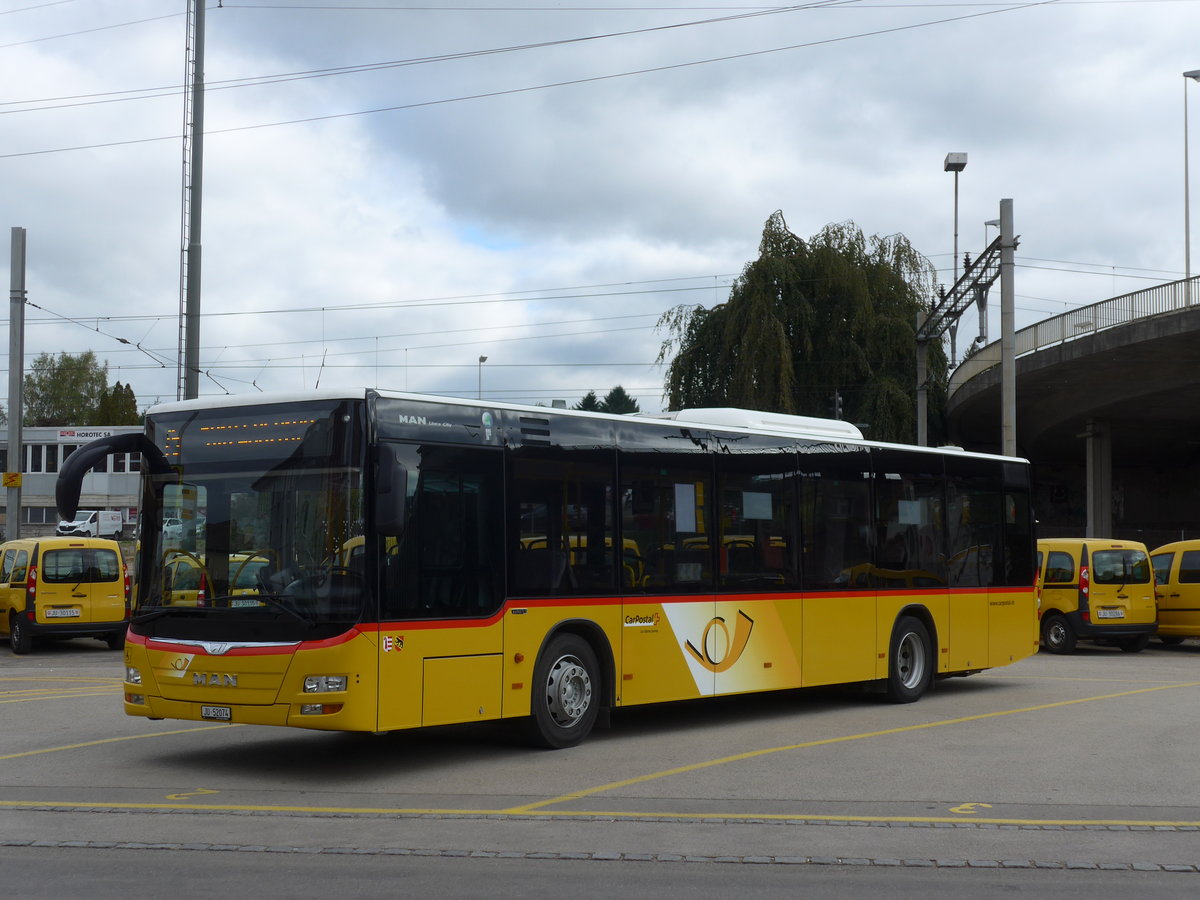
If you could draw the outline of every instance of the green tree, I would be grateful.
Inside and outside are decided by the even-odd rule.
[[[597,397],[594,391],[589,391],[581,400],[581,401],[572,408],[576,410],[591,411],[596,412],[601,410],[600,402]]]
[[[85,424],[98,425],[123,425],[140,424],[141,417],[137,408],[136,398],[131,385],[115,382],[110,390],[104,394],[97,409],[93,412],[91,421]]]
[[[107,384],[107,365],[99,362],[91,350],[76,356],[64,352],[57,357],[43,352],[33,361],[24,381],[25,425],[37,426],[136,424],[140,420],[131,386],[116,383],[110,388]]]
[[[614,414],[627,414],[640,412],[639,404],[618,384],[606,395],[599,405],[601,411]]]
[[[929,309],[934,293],[935,269],[902,235],[866,238],[853,223],[830,224],[806,242],[789,231],[780,210],[766,221],[757,259],[748,263],[732,287],[727,301],[712,308],[680,306],[666,312],[657,325],[668,332],[658,359],[669,360],[664,394],[670,408],[728,406],[827,417],[832,415],[835,392],[843,398],[843,419],[868,425],[871,438],[909,442],[915,438],[916,324],[918,311]],[[935,341],[929,351],[931,436],[940,434],[947,373],[945,350]]]

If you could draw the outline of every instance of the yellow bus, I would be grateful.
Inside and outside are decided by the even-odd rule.
[[[916,701],[937,678],[971,673],[1028,657],[1038,648],[1029,470],[1022,459],[869,442],[848,423],[723,409],[623,416],[366,390],[188,401],[158,405],[147,414],[145,433],[101,438],[67,458],[57,481],[60,514],[73,513],[83,473],[108,452],[139,452],[144,456],[136,597],[125,650],[124,709],[131,716],[373,732],[500,719],[521,719],[535,744],[572,747],[619,707],[748,692],[861,682],[897,702]],[[171,561],[182,557],[198,567],[206,588],[204,604],[171,604]],[[253,589],[232,586],[246,574],[245,560],[255,560]]]

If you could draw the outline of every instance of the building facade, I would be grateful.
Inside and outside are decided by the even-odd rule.
[[[142,425],[129,426],[65,427],[23,427],[19,463],[9,446],[7,428],[0,426],[0,465],[5,473],[18,471],[22,474],[20,535],[25,536],[52,534],[59,520],[55,498],[55,487],[60,464],[78,447],[100,437],[142,431]],[[114,454],[104,458],[84,479],[78,508],[90,510],[112,510],[121,512],[125,535],[131,535],[136,527],[138,517],[141,458],[136,454]],[[7,538],[14,532],[8,526],[6,505],[0,503],[0,527]]]

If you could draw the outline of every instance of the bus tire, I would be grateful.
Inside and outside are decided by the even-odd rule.
[[[1049,652],[1057,654],[1070,654],[1074,652],[1076,645],[1076,636],[1066,617],[1060,614],[1053,614],[1043,618],[1041,629],[1042,643]]]
[[[901,616],[894,627],[891,640],[889,656],[889,668],[886,686],[887,699],[895,703],[908,703],[916,701],[928,690],[933,678],[933,662],[932,645],[928,629],[920,619],[912,616]]]
[[[588,735],[596,721],[601,701],[599,667],[594,652],[587,642],[576,634],[560,634],[552,639],[542,652],[535,667],[529,737],[535,745],[550,749],[564,749],[577,745]]]
[[[26,654],[32,649],[32,636],[23,624],[21,616],[14,613],[10,617],[9,627],[10,631],[10,646],[13,654]]]

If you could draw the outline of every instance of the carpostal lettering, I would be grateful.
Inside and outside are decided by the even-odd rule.
[[[657,626],[660,621],[660,614],[656,612],[652,614],[631,614],[626,616],[623,624],[627,627],[636,627]]]

